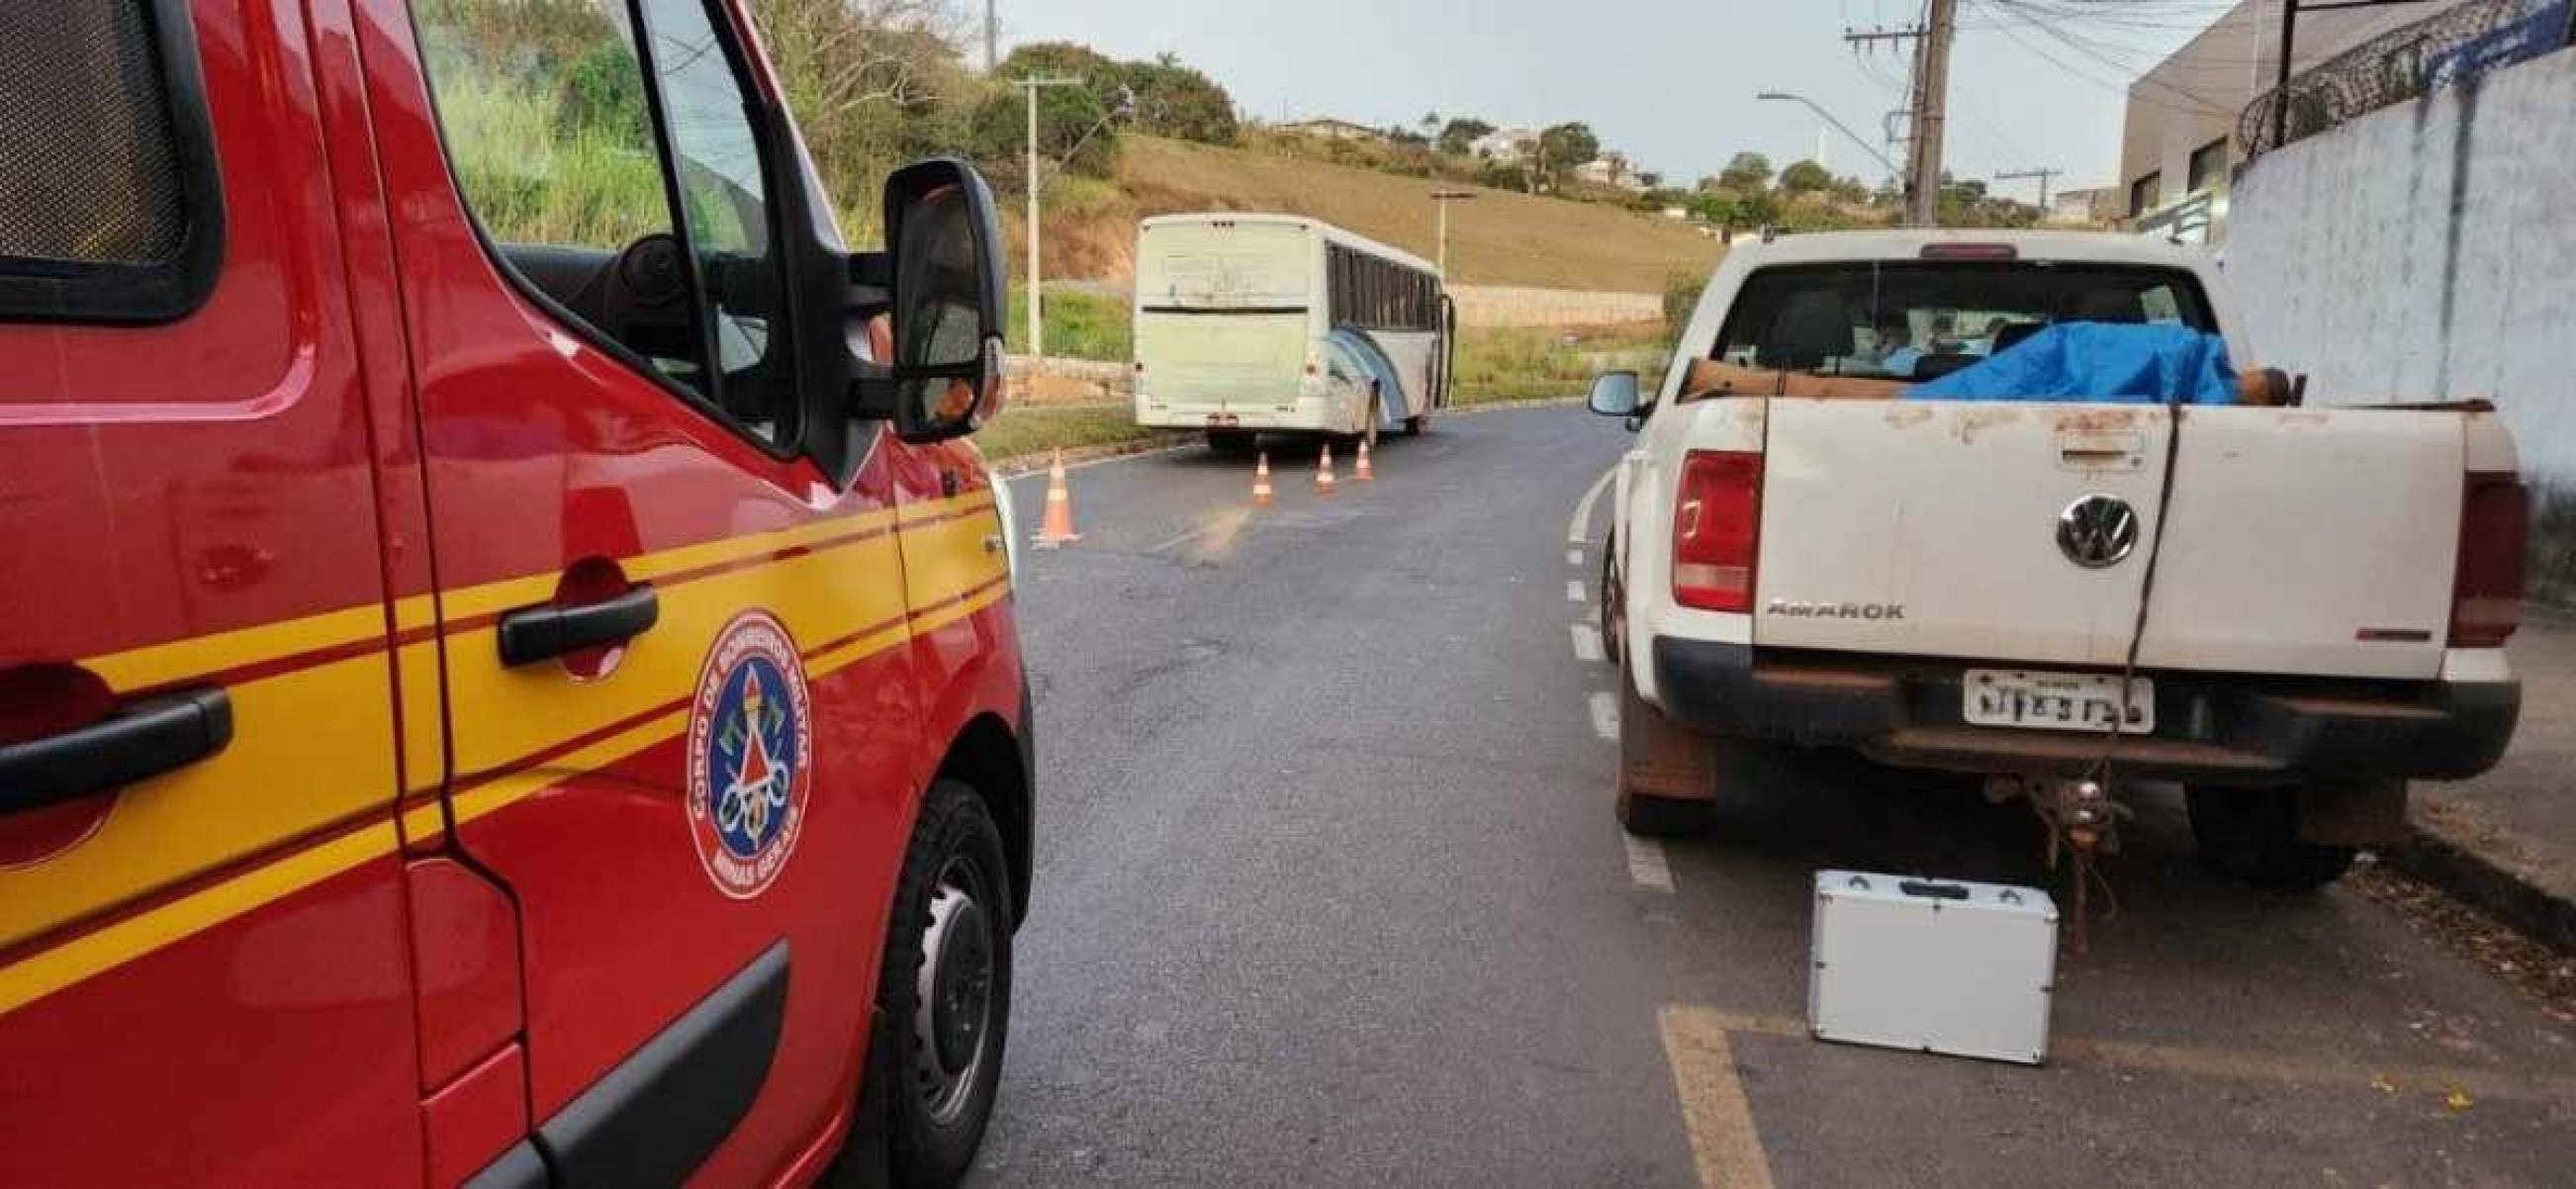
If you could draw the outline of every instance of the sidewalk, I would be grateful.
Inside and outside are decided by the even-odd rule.
[[[2523,708],[2515,739],[2504,760],[2483,778],[2461,783],[2420,782],[2413,788],[2413,814],[2419,842],[2390,860],[2562,950],[2576,950],[2576,618],[2533,610],[2508,646],[2512,665],[2523,686]]]

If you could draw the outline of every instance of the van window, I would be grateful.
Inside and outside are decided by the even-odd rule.
[[[757,148],[731,63],[698,0],[644,5],[653,37],[641,49],[624,0],[418,0],[414,9],[441,127],[464,202],[514,280],[591,338],[748,433],[774,446],[792,433],[789,368],[773,329],[784,324],[780,279]],[[676,172],[669,171],[654,120],[658,100]],[[649,94],[648,54],[661,86]]]
[[[160,322],[191,311],[210,287],[220,241],[220,210],[187,6],[176,2],[69,3],[20,1],[0,8],[0,160],[11,164],[0,176],[0,317],[109,322]]]
[[[651,36],[649,57],[656,74],[690,242],[706,290],[726,410],[772,441],[785,441],[794,406],[794,362],[784,347],[786,289],[782,262],[770,235],[771,217],[759,144],[733,64],[709,19],[704,0],[647,0],[643,7]]]

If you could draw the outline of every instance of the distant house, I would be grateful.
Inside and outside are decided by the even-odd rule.
[[[1377,129],[1337,118],[1321,117],[1280,125],[1280,131],[1333,141],[1377,141],[1385,139],[1385,134]]]
[[[1501,165],[1515,164],[1536,155],[1540,137],[1539,131],[1531,128],[1516,127],[1498,129],[1471,142],[1470,149],[1476,156]]]
[[[1603,153],[1598,157],[1575,168],[1574,173],[1578,179],[1597,184],[1614,186],[1632,191],[1641,192],[1648,188],[1634,169],[1629,159],[1622,153],[1612,151]]]

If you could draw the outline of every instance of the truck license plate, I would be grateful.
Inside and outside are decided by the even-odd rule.
[[[2116,722],[2122,734],[2151,734],[2154,729],[2153,684],[2149,678],[2132,678],[2125,708],[2120,694],[2120,679],[2114,676],[2007,670],[1970,669],[1965,676],[1963,716],[1972,725],[2078,731],[2109,732]]]

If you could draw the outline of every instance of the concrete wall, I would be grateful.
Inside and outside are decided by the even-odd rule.
[[[1628,292],[1465,285],[1452,285],[1447,290],[1457,305],[1459,324],[1470,327],[1519,326],[1561,327],[1607,325],[1662,319],[1661,294]]]
[[[2340,404],[2436,399],[2492,398],[2516,436],[2525,475],[2537,489],[2534,576],[2552,602],[2576,605],[2576,120],[2576,50],[2563,50],[2406,105],[2393,107],[2255,160],[2238,182],[2224,259],[2236,304],[2263,364],[2309,373],[2311,401]]]

